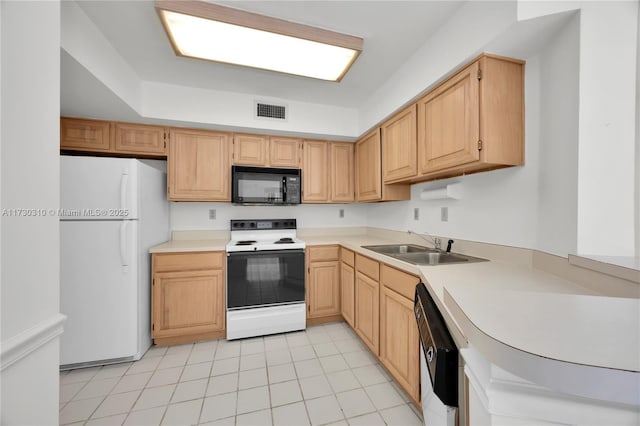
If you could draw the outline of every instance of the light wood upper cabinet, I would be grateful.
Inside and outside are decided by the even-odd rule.
[[[413,308],[414,303],[413,296],[419,278],[387,266],[383,264],[380,268],[380,283],[381,287],[380,298],[380,358],[383,364],[417,404],[420,400],[419,343],[419,335]]]
[[[418,101],[418,144],[419,174],[426,178],[444,177],[464,173],[524,164],[524,62],[513,59],[483,55],[480,58],[450,78]]]
[[[166,156],[166,139],[165,141],[166,130],[164,127],[116,122],[113,124],[114,138],[114,150],[121,153],[149,155]]]
[[[388,120],[383,124],[381,129],[382,135],[382,176],[384,183],[391,183],[416,176],[417,172],[417,106],[413,104]]]
[[[65,150],[96,152],[110,152],[112,148],[110,132],[111,122],[96,120],[68,118],[61,118],[60,123],[60,149]]]
[[[338,259],[339,247],[334,245],[326,246],[309,247],[307,250],[308,269],[307,290],[307,301],[308,307],[307,318],[314,318],[338,315],[340,314],[340,288],[339,261]]]
[[[300,168],[300,152],[302,143],[301,139],[271,136],[269,139],[269,163],[271,167],[292,168]]]
[[[387,185],[382,183],[381,149],[380,128],[378,128],[357,141],[355,147],[355,169],[356,201],[377,201],[406,200],[410,199],[410,186],[401,184]]]
[[[330,190],[330,200],[333,202],[353,202],[355,198],[354,167],[354,143],[344,143],[332,142],[329,144],[330,154]]]
[[[255,135],[251,134],[233,134],[233,164],[255,166],[264,166],[268,165],[269,147],[269,140],[268,136]]]
[[[223,252],[199,252],[197,253],[169,253],[153,254],[152,311],[152,336],[156,344],[169,344],[201,340],[207,338],[223,337],[225,328],[225,273]]]
[[[302,201],[305,203],[325,203],[329,201],[329,144],[325,141],[319,141],[305,140],[303,143],[303,163],[302,167],[303,193]]]
[[[170,143],[168,159],[168,199],[174,201],[230,201],[230,171],[231,149],[230,134],[210,131],[201,131],[173,128],[170,132]]]

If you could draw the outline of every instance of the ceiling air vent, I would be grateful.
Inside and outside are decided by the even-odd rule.
[[[264,103],[260,102],[256,102],[256,118],[263,118],[281,120],[287,120],[286,111],[286,106],[282,105],[277,105]]]

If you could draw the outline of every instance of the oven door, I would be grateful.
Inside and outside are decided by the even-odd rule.
[[[233,310],[296,303],[301,303],[305,301],[305,255],[304,250],[290,250],[235,252],[227,254],[227,310]]]

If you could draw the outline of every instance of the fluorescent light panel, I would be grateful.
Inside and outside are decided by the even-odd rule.
[[[338,81],[343,77],[362,49],[362,38],[342,34],[255,14],[210,3],[191,1],[157,0],[156,7],[175,50],[179,55],[303,76],[330,81]]]

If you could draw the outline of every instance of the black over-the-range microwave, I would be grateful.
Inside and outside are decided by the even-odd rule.
[[[301,169],[295,169],[273,168],[263,167],[232,166],[232,203],[237,204],[282,205],[292,205],[301,203],[302,182]]]

